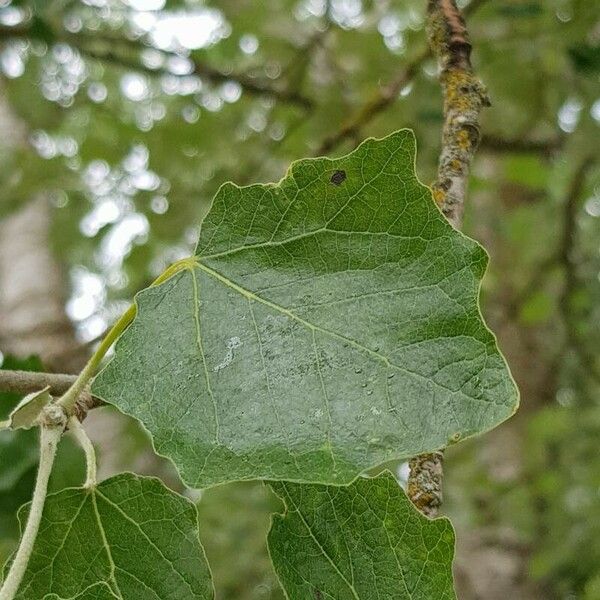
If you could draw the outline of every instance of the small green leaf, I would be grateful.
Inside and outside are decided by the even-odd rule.
[[[191,502],[169,490],[158,479],[122,474],[105,481],[92,489],[72,488],[47,496],[40,529],[26,573],[17,598],[21,600],[38,600],[52,594],[62,599],[112,598],[108,591],[121,600],[172,600],[212,599],[214,595],[210,573],[198,535],[196,509]],[[25,523],[27,510],[25,506],[19,516],[21,523]],[[90,587],[103,582],[104,587]]]
[[[204,487],[233,480],[260,479],[347,484],[362,471],[389,460],[438,449],[459,433],[462,439],[492,428],[514,412],[518,399],[516,388],[491,332],[485,326],[478,307],[478,290],[487,259],[482,247],[450,227],[415,174],[415,139],[406,129],[381,140],[369,139],[351,154],[335,160],[321,158],[297,161],[278,185],[222,186],[203,224],[194,263],[164,283],[137,295],[138,316],[117,343],[114,358],[93,382],[93,393],[143,422],[152,435],[157,452],[172,459],[190,487]]]
[[[569,56],[576,70],[583,73],[596,74],[600,72],[600,45],[592,45],[584,43],[580,43],[574,45],[568,49]]]
[[[23,359],[10,355],[5,355],[4,357],[0,356],[0,368],[8,370],[42,371],[43,365],[37,356],[32,356]],[[22,399],[22,395],[4,392],[0,392],[0,418],[7,419],[12,411]]]
[[[339,600],[403,599],[410,600],[455,600],[451,566],[454,550],[454,533],[448,518],[430,520],[416,510],[391,474],[387,472],[373,478],[359,478],[348,487],[294,484],[285,482],[272,484],[273,490],[284,500],[287,510],[284,515],[275,515],[268,539],[269,548],[275,569],[289,598],[296,600],[310,600],[332,598]]]
[[[25,396],[14,409],[11,413],[7,422],[9,427],[14,430],[19,429],[30,429],[38,424],[38,419],[45,406],[51,402],[52,398],[49,392],[49,386],[39,391],[34,392]]]

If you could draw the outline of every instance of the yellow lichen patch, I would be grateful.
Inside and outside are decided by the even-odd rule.
[[[444,80],[446,91],[446,100],[448,105],[448,109],[464,112],[470,108],[473,101],[469,94],[463,90],[470,88],[472,81],[472,75],[462,70],[456,69],[449,69],[446,73]]]
[[[436,56],[440,57],[444,57],[448,54],[447,33],[446,24],[440,11],[435,11],[429,16],[428,27],[428,34],[430,45]]]
[[[458,132],[457,137],[458,146],[463,150],[469,150],[471,145],[471,140],[468,132],[464,128]]]
[[[437,188],[433,190],[433,194],[434,200],[438,206],[442,206],[444,202],[446,197],[446,194],[441,188]]]

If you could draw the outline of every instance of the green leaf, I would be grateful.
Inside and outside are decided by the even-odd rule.
[[[24,397],[14,409],[11,413],[6,426],[14,430],[19,429],[30,429],[37,425],[38,419],[45,406],[51,402],[52,398],[49,392],[49,386],[41,390],[29,394]]]
[[[33,355],[26,358],[20,358],[10,355],[0,357],[0,368],[8,370],[43,371],[43,366],[38,356]],[[8,418],[10,414],[22,399],[21,395],[5,392],[0,392],[0,418],[4,419]]]
[[[1,462],[0,477],[0,492],[5,492],[11,490],[26,472],[36,465],[38,461],[37,436],[37,431],[20,432],[9,430],[4,430],[0,432],[0,458]]]
[[[285,503],[287,510],[284,515],[275,515],[268,539],[269,548],[275,569],[289,598],[296,600],[310,600],[332,598],[339,600],[401,599],[412,600],[455,600],[451,567],[454,551],[454,533],[449,519],[430,520],[416,510],[388,471],[375,478],[359,478],[348,487],[276,483],[271,486]]]
[[[138,316],[117,343],[114,357],[93,383],[93,393],[143,422],[153,438],[157,452],[172,459],[190,487],[204,487],[232,480],[255,479],[285,480],[343,484],[352,481],[361,471],[385,461],[443,447],[449,439],[464,438],[492,428],[513,413],[519,401],[515,385],[490,331],[485,327],[478,306],[478,290],[488,257],[480,246],[452,228],[434,205],[429,189],[418,181],[414,172],[415,144],[413,133],[405,129],[380,140],[369,139],[354,152],[339,159],[312,159],[295,162],[279,185],[222,186],[202,227],[195,263],[160,286],[150,288],[137,295]]]
[[[581,43],[574,45],[568,49],[569,56],[576,70],[584,73],[588,73],[592,74],[600,72],[600,45],[593,46],[585,43]]]
[[[114,600],[119,598],[111,592],[110,587],[104,583],[99,583],[91,586],[79,594],[70,598],[62,598],[55,594],[49,594],[44,596],[43,600]]]
[[[544,12],[544,6],[539,2],[519,2],[521,3],[499,5],[496,9],[497,12],[502,15],[511,18],[529,18],[538,16]]]
[[[116,598],[123,600],[154,599],[186,600],[212,599],[214,595],[209,569],[198,537],[196,509],[191,502],[169,490],[158,479],[122,474],[105,481],[93,489],[72,488],[47,496],[40,529],[26,573],[17,598],[21,600],[38,600],[49,594],[55,594],[60,598],[113,598],[100,587],[90,588],[96,584],[104,583]],[[18,517],[23,525],[26,519],[25,506]]]

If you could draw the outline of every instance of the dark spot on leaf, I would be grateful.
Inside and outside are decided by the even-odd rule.
[[[315,600],[322,600],[323,597],[321,591],[317,589],[315,589],[314,592],[314,596]]]
[[[331,177],[330,181],[335,185],[339,186],[346,178],[346,172],[342,170],[336,170]]]

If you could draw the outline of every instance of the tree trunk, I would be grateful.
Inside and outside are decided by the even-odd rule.
[[[34,354],[40,357],[46,369],[58,372],[75,373],[81,370],[89,356],[89,349],[78,342],[73,325],[64,311],[68,290],[64,269],[52,251],[50,236],[52,207],[46,195],[41,194],[0,221],[0,351],[22,357]],[[148,444],[144,447],[136,447],[129,453],[123,451],[123,441],[131,437],[131,421],[114,411],[96,409],[87,417],[86,427],[101,456],[99,475],[101,479],[125,469],[162,476],[175,488],[182,487],[171,464],[155,455]],[[26,126],[14,113],[3,92],[0,79],[0,140],[7,141],[0,149],[0,154],[6,154],[28,143]]]
[[[46,197],[41,196],[28,203],[0,223],[0,347],[3,352],[21,356],[37,354],[48,369],[56,371],[76,372],[85,360],[85,354],[76,340],[73,327],[64,310],[66,284],[61,267],[50,250],[49,233],[51,208]]]
[[[41,194],[16,210],[0,221],[0,348],[3,352],[19,356],[38,355],[48,369],[57,371],[76,372],[85,360],[85,354],[76,339],[74,329],[64,310],[67,286],[62,267],[52,253],[50,239],[51,213],[52,208],[47,197]],[[2,153],[8,153],[27,144],[27,130],[24,124],[14,113],[3,92],[0,81],[0,138],[3,142]]]

